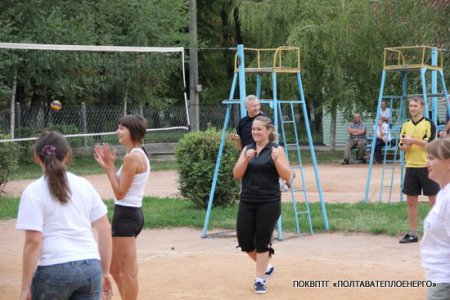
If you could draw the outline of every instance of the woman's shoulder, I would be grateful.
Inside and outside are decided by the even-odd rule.
[[[22,194],[29,193],[29,192],[33,193],[36,191],[40,191],[43,187],[43,186],[47,184],[47,183],[44,176],[42,176],[28,184],[25,188]]]
[[[148,157],[147,156],[143,150],[138,148],[135,148],[130,151],[131,152],[126,153],[123,159],[125,160],[132,161],[137,160],[135,159],[140,159],[141,155],[142,156]]]

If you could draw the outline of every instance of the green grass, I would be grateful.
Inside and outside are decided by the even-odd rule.
[[[104,173],[93,158],[89,156],[80,156],[82,157],[77,157],[71,160],[68,165],[68,170],[78,175],[86,175]],[[10,180],[29,179],[36,179],[42,175],[42,171],[39,165],[35,163],[26,161],[20,161],[18,168],[11,173]],[[326,151],[315,151],[316,157],[319,164],[335,163],[341,161],[343,156],[343,151],[336,151],[332,152]],[[170,170],[177,170],[177,162],[174,160],[151,160],[151,167],[153,171]],[[309,164],[312,162],[310,153],[307,148],[302,148],[301,155],[303,164]],[[292,166],[297,164],[297,153],[290,151],[289,155]],[[117,166],[121,165],[121,160],[117,159]]]
[[[375,234],[400,235],[407,230],[406,202],[391,204],[335,203],[328,203],[326,207],[331,232],[337,231],[342,232],[363,232]],[[143,203],[143,208],[145,219],[145,228],[151,228],[190,227],[200,229],[204,226],[205,211],[196,209],[190,201],[181,199],[169,198],[145,197]],[[223,208],[212,208],[209,230],[216,228],[225,229],[235,229],[237,206]],[[0,219],[11,219],[16,218],[19,198],[3,197],[0,201]],[[283,203],[282,208],[283,232],[295,232],[295,221],[292,203]],[[319,203],[312,203],[310,206],[313,230],[316,234],[325,231],[323,219]],[[426,203],[419,203],[419,220],[418,224],[422,224],[423,220],[431,207]],[[308,222],[304,216],[300,221],[301,233],[309,233]],[[113,201],[106,201],[110,218],[113,211]],[[420,235],[423,229],[418,225]]]
[[[86,175],[104,173],[93,157],[86,157],[78,157],[70,161],[67,167],[68,171],[78,175]],[[22,161],[19,164],[18,168],[11,173],[10,180],[27,179],[36,179],[42,175],[42,171],[40,166],[35,163]],[[161,161],[157,160],[151,160],[151,169],[154,171],[167,170],[171,170],[176,169],[176,161],[170,160]],[[117,166],[120,166],[122,160],[118,159],[116,163]]]

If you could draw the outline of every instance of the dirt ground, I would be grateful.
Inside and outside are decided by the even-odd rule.
[[[237,242],[233,233],[215,235],[213,231],[208,233],[208,238],[201,238],[201,230],[186,228],[176,229],[144,230],[137,239],[139,262],[140,299],[253,299],[258,296],[278,299],[425,299],[426,287],[351,287],[361,282],[380,285],[418,284],[425,278],[420,258],[418,244],[402,245],[397,242],[400,237],[377,236],[364,234],[327,233],[288,238],[274,242],[275,254],[272,261],[276,268],[275,274],[268,284],[267,295],[255,295],[251,289],[255,270],[254,263],[236,248]],[[323,165],[318,168],[325,202],[354,202],[363,200],[367,176],[367,165]],[[0,260],[0,299],[18,299],[20,284],[23,234],[14,230],[15,220],[0,221],[0,254],[4,259]],[[146,195],[163,196],[177,196],[177,174],[173,171],[152,172]],[[319,195],[315,182],[314,169],[310,166],[304,166],[305,183],[310,201],[318,201]],[[86,176],[105,199],[113,197],[105,175]],[[381,166],[374,166],[371,182],[370,201],[377,201],[381,179]],[[29,180],[9,182],[5,190],[12,195],[19,195]],[[399,199],[399,175],[397,170],[395,176],[392,202]],[[291,193],[283,193],[283,201],[291,201]],[[386,170],[385,179],[390,184],[390,172]],[[297,176],[295,186],[299,186],[302,180]],[[114,299],[120,299],[117,292]],[[302,201],[300,195],[296,201]]]

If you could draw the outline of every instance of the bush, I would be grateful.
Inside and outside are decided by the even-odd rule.
[[[19,147],[16,143],[10,142],[1,143],[0,152],[0,195],[2,194],[5,187],[9,179],[10,173],[17,167],[18,163],[19,151]],[[6,139],[10,137],[4,135],[0,135],[0,139]]]
[[[213,179],[214,171],[221,139],[221,132],[213,128],[203,132],[192,132],[185,135],[179,142],[175,150],[179,173],[179,189],[182,196],[189,199],[199,208],[207,208],[210,193]],[[239,181],[235,180],[232,174],[232,170],[238,158],[239,153],[230,139],[226,139],[225,148],[224,146],[214,198],[213,206],[219,206],[224,207],[233,204],[238,200],[239,194]]]

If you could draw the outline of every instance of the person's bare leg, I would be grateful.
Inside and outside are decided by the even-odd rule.
[[[269,252],[268,250],[267,252],[261,253],[256,253],[256,277],[259,278],[264,278],[265,273],[270,259]]]
[[[248,256],[254,261],[256,262],[256,250],[251,251],[253,252],[247,252]]]
[[[409,228],[410,232],[416,232],[417,228],[418,210],[417,212],[418,196],[412,195],[407,195],[408,214]]]
[[[120,271],[119,275],[121,284],[122,284],[121,293],[122,300],[136,300],[138,296],[138,269],[136,247],[135,237],[117,237],[113,239],[113,248],[116,253]]]
[[[428,196],[429,201],[431,205],[434,205],[436,200],[436,195],[432,196]]]
[[[110,272],[118,288],[119,292],[119,293],[122,297],[122,281],[120,276],[121,270],[120,271],[120,266],[115,248],[116,250],[118,246],[114,246],[115,242],[115,237],[112,238],[113,246],[111,263]]]

